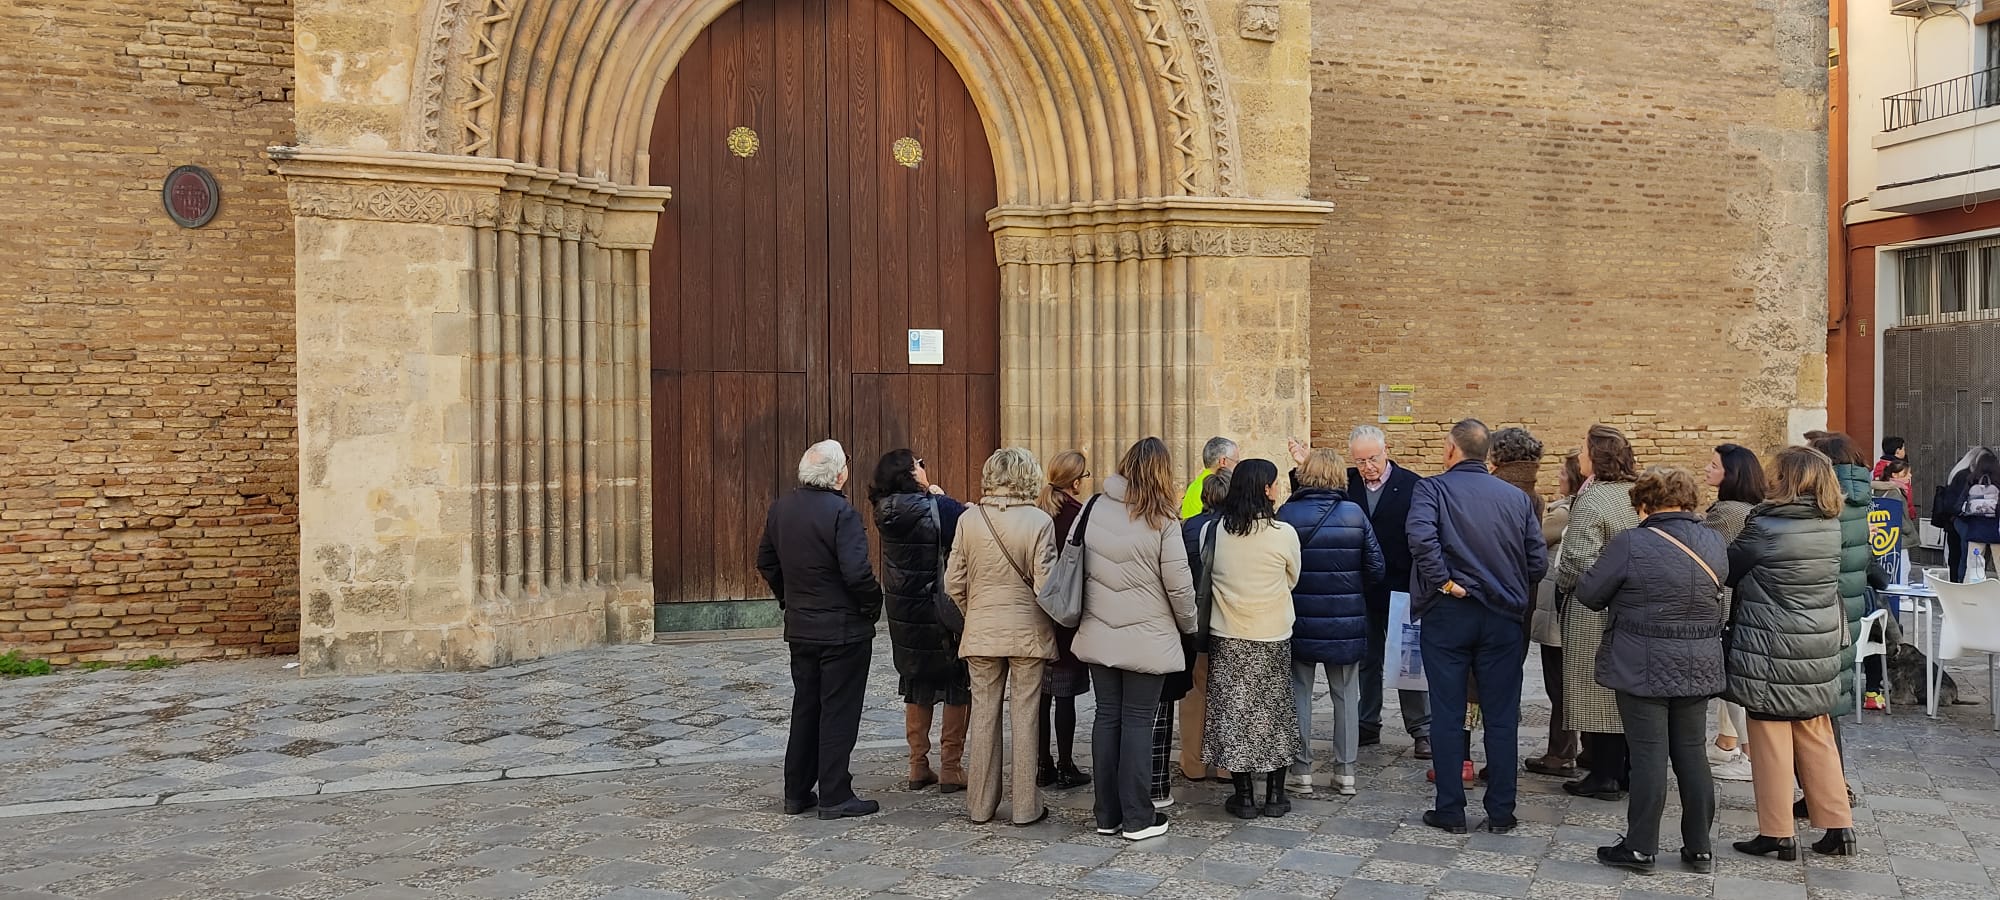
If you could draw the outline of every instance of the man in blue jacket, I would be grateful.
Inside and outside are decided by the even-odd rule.
[[[1476,677],[1480,691],[1490,779],[1484,801],[1489,832],[1505,834],[1516,827],[1519,704],[1526,643],[1522,623],[1533,603],[1533,586],[1547,574],[1547,550],[1529,496],[1490,473],[1485,462],[1490,441],[1487,427],[1477,419],[1465,419],[1452,427],[1443,474],[1420,481],[1414,492],[1407,530],[1412,556],[1412,617],[1421,620],[1421,653],[1429,686],[1433,722],[1453,723],[1465,720],[1468,673]],[[1467,832],[1464,785],[1457,777],[1436,778],[1436,806],[1423,815],[1424,824],[1454,833]],[[1447,726],[1432,733],[1436,772],[1459,773],[1469,753],[1463,731]]]

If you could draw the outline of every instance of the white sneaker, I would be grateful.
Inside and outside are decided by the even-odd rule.
[[[1356,789],[1355,777],[1351,775],[1341,775],[1335,777],[1334,781],[1340,795],[1345,796],[1355,796],[1357,792]]]
[[[1752,769],[1751,762],[1745,754],[1737,753],[1734,758],[1721,764],[1711,766],[1711,773],[1713,778],[1726,781],[1747,782],[1752,781]]]
[[[1723,765],[1741,756],[1742,752],[1740,748],[1725,750],[1710,741],[1706,752],[1708,762],[1713,766]]]
[[[1122,834],[1123,838],[1132,841],[1140,841],[1165,835],[1169,827],[1169,819],[1162,813],[1156,813],[1156,818],[1152,826],[1136,831],[1127,831]]]
[[[1286,790],[1289,794],[1301,797],[1314,797],[1314,786],[1311,774],[1288,774],[1286,778]]]
[[[1152,805],[1156,810],[1170,808],[1175,804],[1175,799],[1170,795],[1164,798],[1156,799],[1152,800]]]

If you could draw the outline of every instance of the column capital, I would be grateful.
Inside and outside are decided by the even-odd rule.
[[[610,212],[620,221],[615,233],[640,232],[650,241],[650,219],[657,216],[672,191],[665,187],[625,185],[492,158],[404,152],[281,146],[267,148],[279,174],[287,180],[293,214],[300,217],[464,226],[499,225],[508,207],[519,210],[518,196],[531,196]],[[502,205],[502,195],[511,195],[515,202]]]

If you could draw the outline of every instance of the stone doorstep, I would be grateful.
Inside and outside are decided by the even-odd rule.
[[[389,791],[508,780],[526,780],[653,768],[673,769],[724,762],[739,762],[783,759],[783,749],[698,754],[685,758],[659,758],[639,760],[544,764],[497,770],[458,771],[433,774],[385,771],[336,782],[292,781],[243,788],[191,791],[128,797],[95,798],[0,804],[0,819],[86,812],[309,796],[314,795]],[[857,742],[855,752],[869,752],[904,748],[903,739]]]

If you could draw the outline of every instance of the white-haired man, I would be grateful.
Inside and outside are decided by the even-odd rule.
[[[784,810],[795,815],[817,807],[821,820],[868,815],[879,811],[879,803],[855,796],[849,764],[857,736],[875,629],[884,599],[870,562],[867,536],[861,518],[842,492],[849,477],[846,455],[838,441],[824,440],[807,449],[798,466],[798,489],[778,499],[769,510],[756,563],[782,608],[795,693],[784,767]]]
[[[1382,581],[1369,585],[1364,592],[1369,630],[1360,672],[1359,743],[1364,746],[1380,742],[1384,693],[1384,664],[1391,592],[1408,592],[1413,560],[1405,530],[1414,489],[1421,477],[1394,464],[1388,456],[1385,432],[1371,424],[1353,428],[1349,440],[1348,497],[1361,504],[1368,514],[1385,557],[1386,575]],[[1405,730],[1414,739],[1416,759],[1431,759],[1429,696],[1423,691],[1398,691]]]

